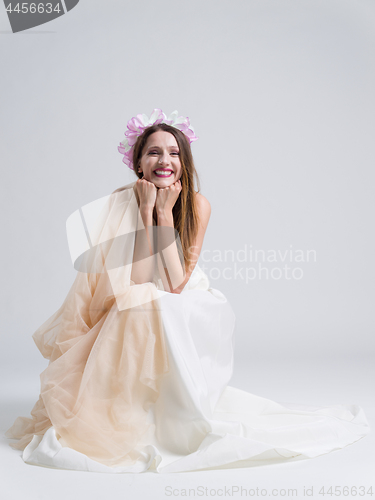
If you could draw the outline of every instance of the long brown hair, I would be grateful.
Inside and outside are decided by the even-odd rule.
[[[195,240],[198,230],[199,216],[196,202],[195,193],[200,191],[200,187],[198,175],[194,165],[190,144],[183,132],[176,128],[166,124],[163,123],[147,127],[142,135],[138,137],[133,150],[133,159],[134,171],[140,179],[144,174],[138,171],[144,147],[150,135],[160,130],[171,133],[176,139],[179,149],[182,173],[180,178],[182,190],[172,210],[174,225],[179,234],[182,246],[185,268],[190,260],[189,254]],[[198,189],[195,192],[194,185],[196,179]]]

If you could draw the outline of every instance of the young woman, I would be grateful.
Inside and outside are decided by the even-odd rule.
[[[22,458],[27,463],[57,468],[114,473],[137,472],[176,472],[228,467],[242,467],[315,457],[355,442],[369,432],[369,425],[361,408],[355,405],[336,405],[328,407],[285,406],[229,386],[233,365],[233,335],[235,320],[233,310],[223,294],[210,286],[208,279],[197,263],[211,213],[210,202],[193,187],[196,176],[190,145],[196,138],[188,118],[178,117],[176,111],[168,118],[157,108],[150,117],[139,115],[128,122],[128,129],[118,150],[124,155],[123,161],[138,175],[138,180],[117,190],[105,199],[77,211],[68,221],[69,242],[77,277],[61,308],[32,335],[37,346],[50,365],[42,372],[40,397],[31,412],[32,418],[19,417],[5,435],[20,440],[10,446],[23,451]]]
[[[147,228],[153,225],[153,217],[157,226],[175,228],[181,237],[184,260],[180,262],[178,251],[176,244],[166,249],[165,256],[168,271],[167,275],[162,271],[162,277],[164,289],[172,293],[180,293],[188,281],[198,260],[211,211],[210,203],[203,195],[194,190],[194,181],[197,176],[192,157],[190,146],[183,133],[178,129],[166,124],[162,123],[148,127],[134,145],[133,160],[137,166],[137,174],[139,178],[134,187],[140,212],[144,224]],[[153,276],[155,260],[150,258],[147,263],[137,261],[133,266],[133,276],[137,283],[146,283]],[[167,278],[173,278],[173,282],[179,283],[173,288]],[[154,255],[154,249],[151,244],[150,255]]]

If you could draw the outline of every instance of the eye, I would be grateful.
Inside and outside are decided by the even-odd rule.
[[[158,154],[158,152],[156,151],[151,151],[147,154],[151,155]]]
[[[171,152],[172,155],[177,155],[178,157],[179,153],[180,152]]]

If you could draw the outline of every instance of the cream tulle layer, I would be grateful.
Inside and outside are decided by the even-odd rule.
[[[33,334],[33,338],[42,355],[49,360],[49,365],[40,376],[41,384],[40,396],[31,413],[32,419],[19,416],[5,436],[19,439],[18,443],[10,445],[17,449],[23,449],[35,435],[43,435],[52,425],[60,439],[69,447],[107,465],[132,463],[134,446],[141,442],[150,425],[147,421],[148,409],[157,400],[159,379],[168,369],[168,359],[161,316],[158,291],[162,286],[157,270],[152,281],[137,285],[130,279],[135,241],[135,232],[144,230],[133,188],[134,182],[99,201],[81,208],[82,219],[77,211],[67,222],[70,251],[81,253],[80,269],[72,286],[62,306]]]
[[[165,345],[163,326],[160,316],[157,296],[143,305],[120,311],[113,300],[95,304],[96,324],[90,329],[86,319],[76,313],[73,319],[66,312],[70,310],[82,310],[77,302],[84,304],[86,300],[82,292],[85,275],[79,274],[72,288],[77,291],[69,295],[70,299],[55,315],[33,335],[41,354],[50,359],[50,364],[40,376],[41,388],[39,399],[31,412],[33,420],[20,416],[7,433],[7,437],[19,438],[20,442],[10,445],[17,449],[23,449],[31,440],[34,435],[42,435],[51,425],[68,446],[92,458],[108,465],[132,463],[133,457],[131,452],[148,430],[147,414],[151,404],[157,400],[159,377],[168,370],[168,360]],[[135,285],[132,293],[156,295],[155,285]],[[54,325],[59,324],[59,332],[54,339]]]

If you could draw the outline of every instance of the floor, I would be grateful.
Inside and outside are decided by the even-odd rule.
[[[306,498],[351,498],[356,497],[371,498],[375,493],[375,435],[373,431],[366,437],[343,449],[312,459],[244,469],[231,469],[170,474],[145,473],[141,474],[107,474],[60,470],[28,465],[23,462],[20,451],[11,449],[4,434],[17,416],[28,416],[38,396],[38,378],[9,376],[8,370],[8,379],[0,393],[2,410],[0,416],[0,473],[2,498],[6,500],[27,499],[79,500],[83,498],[116,500],[129,498],[133,500],[151,498],[155,500],[169,498],[212,498],[216,497],[233,498],[263,497]],[[234,374],[230,385],[276,401],[327,406],[332,404],[351,403],[360,405],[364,410],[371,427],[375,429],[375,405],[374,396],[375,365],[371,358],[349,356],[335,359],[272,360],[236,359]],[[324,486],[326,495],[322,496]]]

